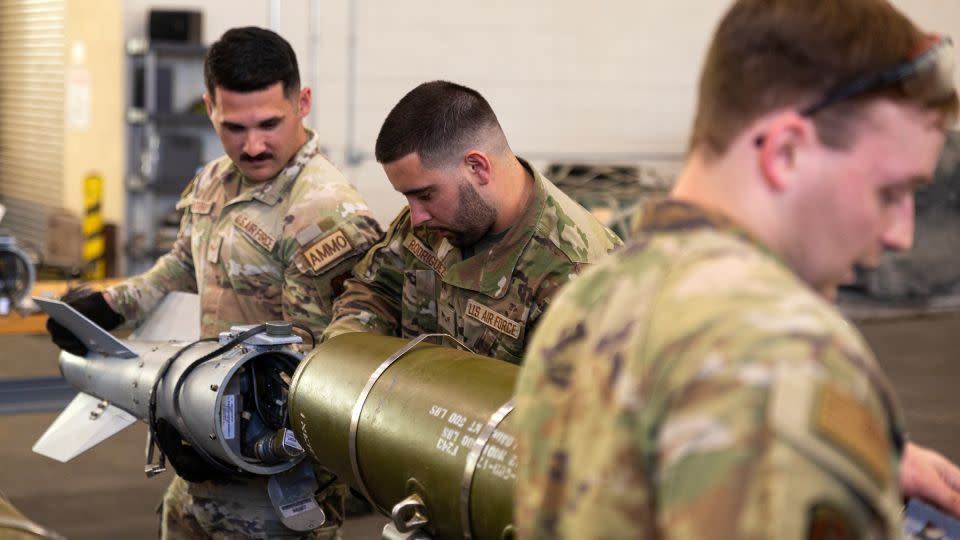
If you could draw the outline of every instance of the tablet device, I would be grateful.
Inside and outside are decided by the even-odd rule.
[[[139,356],[121,341],[99,326],[65,302],[37,297],[33,297],[33,301],[37,303],[51,318],[69,330],[90,350],[109,356],[124,358],[134,358]]]

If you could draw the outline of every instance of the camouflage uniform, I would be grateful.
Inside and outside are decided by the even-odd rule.
[[[518,538],[598,539],[603,538],[895,538],[900,534],[898,468],[903,445],[902,416],[888,384],[862,337],[835,309],[811,290],[776,256],[725,219],[679,201],[661,201],[640,209],[638,238],[559,294],[533,340],[518,383],[516,423],[521,442],[515,509]]]
[[[441,233],[412,227],[409,209],[403,210],[392,224],[385,237],[357,265],[344,293],[335,303],[335,318],[324,333],[324,339],[348,332],[365,331],[411,338],[424,333],[443,332],[456,337],[475,352],[520,364],[529,333],[557,290],[589,264],[596,262],[621,243],[620,239],[525,162],[521,161],[534,177],[535,190],[531,204],[500,241],[466,259]]]
[[[202,315],[201,334],[208,337],[235,325],[282,319],[304,323],[319,335],[330,319],[333,299],[342,289],[342,283],[359,257],[381,236],[381,231],[356,189],[320,154],[317,136],[309,131],[309,139],[273,180],[256,184],[248,183],[226,155],[204,167],[185,191],[177,206],[185,210],[177,240],[171,252],[161,257],[151,270],[108,290],[112,307],[130,321],[139,321],[156,306],[169,291],[199,292]],[[163,538],[195,537],[197,523],[211,533],[227,536],[276,537],[283,528],[267,496],[267,479],[229,479],[190,484],[177,476],[164,499]],[[336,529],[313,535],[322,538],[334,537]]]
[[[129,321],[140,321],[171,291],[199,292],[202,313],[201,335],[214,336],[233,325],[283,319],[303,323],[319,334],[330,320],[333,299],[342,289],[342,283],[357,260],[382,235],[379,227],[357,190],[319,152],[317,136],[310,131],[309,138],[278,176],[265,183],[249,184],[226,155],[206,165],[193,180],[176,206],[185,211],[176,243],[149,271],[110,289],[111,306]]]

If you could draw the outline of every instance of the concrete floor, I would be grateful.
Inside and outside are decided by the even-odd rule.
[[[938,450],[956,463],[960,463],[960,313],[932,318],[866,323],[859,325],[896,390],[907,417],[907,427],[911,440]]]
[[[32,453],[31,446],[54,418],[55,414],[28,414],[15,416],[0,416],[0,488],[21,511],[32,519],[73,539],[116,538],[138,539],[155,537],[157,528],[154,510],[170,475],[147,480],[142,472],[145,426],[138,424],[67,464],[61,464]],[[960,375],[960,316],[941,316],[932,318],[865,323],[860,326],[894,384],[904,406],[913,440],[937,449],[956,462],[960,462],[960,393],[956,390]],[[44,336],[0,336],[0,378],[55,375],[57,351]],[[346,540],[377,540],[385,520],[379,516],[349,520],[342,534]]]

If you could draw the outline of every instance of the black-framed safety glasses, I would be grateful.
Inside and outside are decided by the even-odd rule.
[[[835,86],[816,101],[799,111],[803,117],[810,117],[830,106],[863,94],[900,85],[906,95],[930,102],[947,98],[957,90],[954,75],[954,50],[951,38],[946,36],[933,34],[928,36],[915,51],[904,60],[884,69]],[[755,139],[754,143],[757,148],[763,146],[766,137],[763,133]]]
[[[830,90],[817,101],[801,110],[803,116],[809,117],[829,106],[869,92],[880,90],[900,85],[906,95],[932,101],[946,98],[956,90],[954,75],[954,52],[952,40],[948,36],[930,35],[908,58],[890,67],[839,85]]]

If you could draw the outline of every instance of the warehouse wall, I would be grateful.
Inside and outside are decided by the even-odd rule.
[[[105,182],[101,203],[103,220],[113,223],[121,223],[123,216],[123,191],[125,139],[123,122],[125,77],[123,59],[123,44],[121,24],[122,7],[120,0],[98,0],[95,10],[84,0],[71,0],[66,3],[65,52],[66,80],[65,101],[64,173],[63,206],[81,215],[84,208],[83,179],[90,174],[100,176]]]
[[[282,0],[278,30],[290,40],[299,55],[305,81],[314,86],[314,108],[308,123],[319,131],[330,156],[348,172],[382,221],[387,222],[403,204],[371,156],[377,131],[388,110],[408,89],[425,80],[444,78],[475,87],[491,101],[515,150],[541,164],[556,159],[631,163],[655,161],[674,165],[680,160],[691,121],[697,72],[713,27],[730,2],[721,0],[583,2],[570,0],[490,0],[486,2],[411,0],[400,2],[378,2],[358,0]],[[206,41],[213,41],[224,29],[237,25],[269,25],[271,4],[268,0],[246,1],[240,11],[232,0],[207,0],[188,3],[204,11]],[[896,0],[898,5],[925,27],[960,38],[960,2],[940,0]],[[128,37],[142,34],[148,6],[177,8],[185,3],[165,0],[125,0],[125,32]],[[317,21],[318,34],[310,35],[310,19]],[[317,45],[316,57],[309,56],[311,42]],[[350,69],[357,75],[351,92]]]
[[[96,173],[114,183],[103,199],[102,209],[108,221],[120,221],[123,206],[122,175],[123,139],[122,132],[123,90],[121,0],[99,0],[95,3],[78,0],[1,0],[0,5],[0,196],[8,211],[2,226],[16,235],[19,242],[45,254],[47,262],[74,264],[79,263],[80,235],[78,226],[48,228],[48,217],[65,209],[77,216],[83,212],[83,178],[89,173]]]

